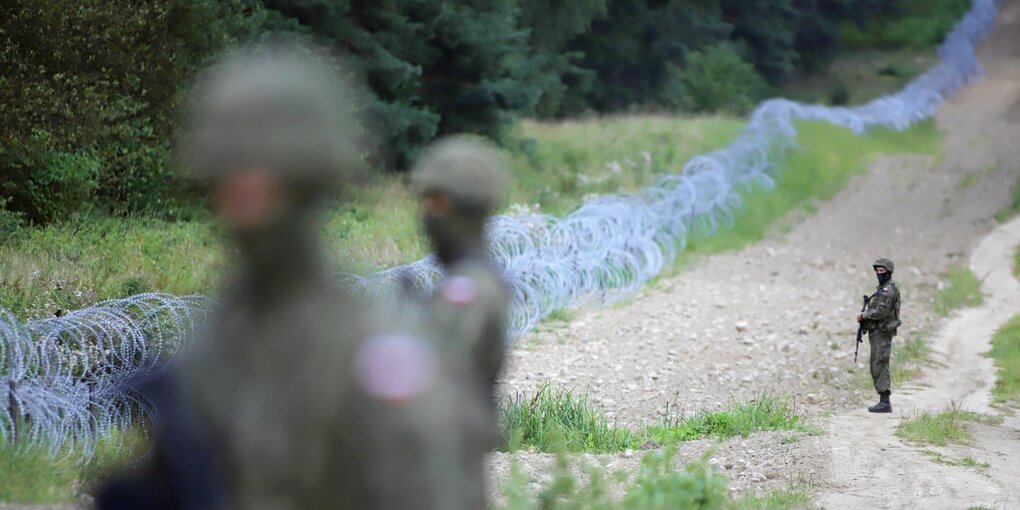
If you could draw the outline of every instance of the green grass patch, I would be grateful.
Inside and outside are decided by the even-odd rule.
[[[48,450],[36,446],[18,445],[0,440],[0,502],[38,504],[73,502],[89,492],[106,476],[139,456],[143,445],[141,441],[122,443],[114,436],[100,442],[94,455],[88,462],[80,463],[78,454],[61,454],[54,458],[50,456]]]
[[[1001,210],[996,215],[996,219],[1000,222],[1005,222],[1020,213],[1020,180],[1012,187],[1012,198],[1010,204]]]
[[[1020,402],[1020,315],[1017,315],[996,331],[992,341],[992,348],[989,354],[993,359],[997,369],[997,377],[993,392],[994,397],[997,402],[1015,404]]]
[[[964,176],[964,178],[960,181],[959,185],[960,189],[965,190],[973,186],[977,182],[977,178],[976,174],[968,174]]]
[[[502,491],[505,503],[495,508],[503,510],[578,510],[583,509],[622,510],[788,510],[807,507],[811,499],[805,487],[799,485],[781,489],[762,495],[755,495],[733,498],[728,494],[726,478],[708,466],[708,454],[681,467],[676,459],[676,447],[668,447],[662,450],[650,452],[643,456],[639,468],[632,473],[621,471],[608,475],[600,468],[588,465],[574,466],[563,453],[559,455],[548,481],[537,484],[522,472],[516,462],[511,469],[511,476],[503,486]]]
[[[1014,254],[1013,275],[1020,277],[1020,246],[1017,246],[1016,250],[1015,250]]]
[[[593,406],[586,394],[578,394],[544,384],[530,397],[519,394],[500,403],[501,427],[501,439],[498,451],[512,451],[531,449],[543,452],[616,452],[655,444],[668,445],[683,441],[708,438],[746,437],[754,432],[779,430],[818,433],[816,429],[804,425],[795,411],[791,398],[769,395],[763,395],[747,403],[734,403],[724,410],[712,412],[700,411],[687,416],[681,415],[668,416],[662,424],[644,427],[637,431],[617,428],[610,423],[603,411]]]
[[[980,468],[985,468],[990,467],[988,463],[979,462],[971,457],[967,456],[957,459],[953,458],[932,450],[925,450],[921,452],[927,456],[931,457],[934,462],[940,464],[959,467]]]
[[[981,281],[965,266],[956,266],[948,270],[944,286],[935,294],[934,309],[939,315],[946,316],[952,311],[960,308],[978,306],[984,301],[980,288]]]
[[[549,510],[558,509],[645,510],[685,509],[696,510],[722,510],[727,508],[728,494],[725,477],[708,467],[707,458],[688,463],[682,469],[677,467],[675,447],[645,454],[633,479],[624,471],[610,477],[597,467],[583,466],[575,470],[583,472],[583,476],[577,476],[565,455],[559,454],[550,481],[541,484],[537,492],[529,487],[534,483],[517,466],[513,466],[510,479],[504,484],[502,492],[506,503],[498,508],[505,510]],[[622,497],[614,495],[611,482],[626,483]]]
[[[923,366],[930,361],[931,348],[924,336],[916,336],[902,342],[898,342],[894,340],[890,364],[890,376],[896,387],[918,376]],[[870,374],[867,374],[870,385]]]
[[[660,444],[667,444],[708,437],[725,438],[738,436],[746,437],[753,432],[761,431],[794,430],[807,432],[812,430],[802,425],[789,398],[766,395],[762,395],[748,403],[733,404],[725,410],[713,412],[700,411],[689,416],[682,415],[669,417],[663,425],[649,427],[645,433],[650,439]]]
[[[798,487],[793,487],[778,490],[762,495],[754,495],[742,497],[731,502],[726,508],[729,510],[786,510],[809,507],[811,497],[806,488]]]
[[[966,427],[966,422],[978,422],[992,424],[1001,422],[1001,418],[993,417],[959,409],[953,405],[940,413],[923,413],[910,419],[902,421],[897,427],[896,435],[910,442],[940,446],[944,446],[950,443],[968,444],[972,439],[972,435]]]
[[[544,452],[566,451],[571,452],[608,452],[621,451],[635,446],[637,440],[629,430],[612,427],[603,411],[591,405],[586,394],[579,395],[567,390],[554,388],[545,383],[529,398],[521,394],[504,400],[500,403],[501,433],[499,451],[516,451],[522,449],[533,449]]]

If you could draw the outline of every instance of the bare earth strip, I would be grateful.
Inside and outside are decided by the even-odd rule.
[[[918,409],[939,410],[954,399],[976,410],[987,409],[987,387],[994,379],[991,362],[981,356],[999,322],[1020,309],[1001,286],[1011,278],[999,274],[1015,224],[996,231],[970,256],[972,250],[996,225],[993,216],[1010,202],[1010,190],[1020,174],[1020,88],[1020,0],[1003,2],[996,30],[979,52],[988,75],[956,97],[939,112],[936,123],[946,134],[943,157],[891,157],[882,159],[808,219],[789,218],[789,230],[745,250],[704,258],[679,275],[663,279],[624,305],[582,312],[571,322],[546,327],[515,345],[500,386],[503,393],[531,392],[543,382],[587,392],[622,427],[658,422],[667,410],[717,409],[732,400],[745,401],[765,391],[796,396],[798,405],[831,433],[783,445],[780,434],[754,434],[739,447],[722,446],[716,457],[738,491],[766,489],[803,480],[817,485],[818,501],[827,508],[964,508],[985,501],[994,508],[1020,507],[1015,481],[1020,459],[1010,445],[1020,443],[1013,421],[998,427],[976,426],[977,449],[988,443],[987,454],[968,454],[992,466],[984,470],[940,466],[892,436],[896,422]],[[861,295],[875,286],[870,264],[879,255],[894,258],[904,302],[899,342],[920,334],[929,337],[944,368],[932,369],[919,381],[894,381],[893,416],[868,416],[863,407],[877,398],[870,388],[855,390],[867,369],[867,346],[855,367],[852,360],[854,320]],[[931,301],[942,273],[950,266],[971,264],[990,296],[984,306],[944,321],[933,315]],[[540,474],[550,462],[549,456],[531,453],[518,456],[525,472]],[[494,484],[506,478],[512,455],[494,454],[490,462]],[[613,468],[636,465],[635,457],[604,455],[591,458]],[[681,460],[693,458],[706,448],[701,442],[681,445]],[[960,184],[968,174],[977,180],[970,187]],[[883,458],[910,462],[883,464]]]

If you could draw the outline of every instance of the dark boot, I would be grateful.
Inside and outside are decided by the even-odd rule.
[[[888,413],[892,412],[892,408],[890,400],[890,392],[887,391],[880,394],[880,401],[876,405],[868,407],[868,411],[874,413]]]

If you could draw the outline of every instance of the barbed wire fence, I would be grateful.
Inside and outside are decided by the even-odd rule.
[[[783,155],[796,145],[796,120],[824,121],[861,133],[878,126],[900,131],[932,117],[946,99],[982,74],[975,46],[990,33],[996,18],[997,0],[973,0],[971,8],[938,48],[940,63],[896,93],[857,107],[836,107],[803,104],[781,98],[764,101],[754,110],[746,127],[728,147],[689,159],[680,173],[666,176],[639,192],[597,197],[562,218],[534,213],[492,217],[487,226],[493,259],[501,266],[512,292],[510,338],[516,338],[533,328],[554,310],[593,303],[606,304],[632,294],[676,257],[692,234],[707,235],[733,223],[733,214],[741,205],[741,192],[752,186],[773,188]],[[148,293],[107,301],[58,317],[22,322],[9,311],[0,309],[0,437],[22,445],[45,445],[53,456],[63,453],[87,460],[94,452],[98,438],[128,427],[147,406],[131,392],[129,382],[174,363],[213,303],[206,297]],[[427,296],[442,277],[442,269],[432,255],[417,261],[365,276],[346,273],[337,276],[341,282],[383,301],[411,292]]]

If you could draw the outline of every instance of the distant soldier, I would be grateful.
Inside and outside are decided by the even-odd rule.
[[[268,46],[222,61],[200,83],[183,147],[194,170],[211,184],[217,216],[233,243],[237,266],[206,328],[182,365],[180,387],[202,430],[195,434],[162,434],[179,440],[157,444],[155,450],[209,448],[209,455],[173,455],[178,459],[209,459],[199,472],[213,472],[221,486],[188,508],[275,510],[334,508],[369,509],[467,509],[475,480],[464,473],[462,448],[464,406],[474,402],[454,382],[435,344],[410,332],[400,320],[379,320],[380,313],[335,284],[320,243],[318,213],[351,164],[353,118],[346,113],[345,95],[314,52]],[[171,476],[194,468],[178,463],[169,467]],[[177,485],[166,493],[189,492],[189,487]]]
[[[465,425],[478,431],[468,443],[464,461],[466,471],[477,474],[482,481],[484,454],[495,447],[499,436],[497,409],[495,402],[495,384],[505,357],[507,320],[508,291],[500,270],[490,259],[484,237],[484,224],[505,196],[506,176],[498,151],[477,139],[465,137],[452,137],[437,142],[428,149],[413,174],[413,182],[421,201],[421,213],[425,230],[445,271],[445,275],[427,306],[428,333],[452,359],[461,358],[462,365],[457,373],[487,411],[481,422]]]
[[[890,362],[892,339],[897,333],[897,329],[900,325],[900,294],[896,285],[892,280],[894,265],[890,259],[882,257],[872,264],[878,280],[878,288],[870,298],[866,309],[857,315],[857,320],[868,333],[871,347],[870,360],[870,369],[875,388],[881,399],[876,405],[868,407],[869,412],[886,413],[893,411],[890,400]]]

